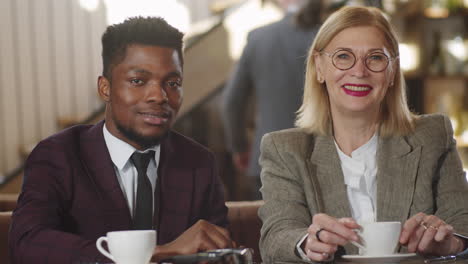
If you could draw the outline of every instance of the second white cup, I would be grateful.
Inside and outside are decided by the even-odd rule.
[[[120,231],[108,232],[106,237],[101,237],[96,241],[96,245],[99,251],[117,264],[148,264],[152,256],[152,254],[156,245],[156,230],[132,230],[130,231]],[[105,240],[107,243],[109,251],[103,248],[102,244]]]

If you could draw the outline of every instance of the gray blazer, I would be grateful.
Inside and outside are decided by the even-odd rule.
[[[259,215],[263,222],[261,232],[260,249],[263,260],[267,263],[294,262],[301,261],[295,249],[297,243],[306,233],[314,214],[321,212],[338,218],[351,216],[351,211],[338,154],[335,146],[333,137],[308,134],[297,128],[266,134],[262,139],[260,163],[262,167],[261,179],[263,185],[261,189],[265,203],[259,210]],[[377,181],[377,221],[399,221],[403,223],[411,216],[419,212],[436,215],[454,227],[457,233],[468,236],[468,186],[453,136],[453,132],[449,119],[442,115],[424,115],[417,120],[415,132],[409,136],[381,137],[378,144],[377,159],[378,164]],[[353,245],[345,246],[346,254],[356,254],[357,250]]]
[[[232,76],[226,85],[223,95],[224,99],[223,110],[224,122],[229,145],[233,152],[246,152],[249,146],[246,119],[247,121],[247,102],[255,95],[256,116],[254,140],[251,145],[251,157],[247,174],[258,177],[260,173],[260,168],[258,164],[258,160],[260,153],[260,142],[263,135],[268,132],[294,127],[295,113],[299,108],[302,100],[305,66],[308,50],[311,45],[318,27],[308,31],[301,30],[294,24],[293,15],[289,14],[279,21],[257,29],[249,33],[247,44]]]

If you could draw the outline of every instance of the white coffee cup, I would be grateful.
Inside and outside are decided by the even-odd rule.
[[[401,231],[401,222],[369,222],[365,223],[360,223],[362,230],[355,230],[361,239],[361,245],[357,245],[357,243],[352,243],[359,247],[359,255],[370,256],[381,256],[394,254],[398,245],[398,243]]]
[[[105,256],[107,257],[117,264],[148,264],[152,256],[152,254],[156,245],[156,230],[132,230],[130,231],[120,231],[108,232],[106,236],[100,237],[96,242],[97,249]],[[102,244],[104,241],[108,244],[109,251],[103,248]]]

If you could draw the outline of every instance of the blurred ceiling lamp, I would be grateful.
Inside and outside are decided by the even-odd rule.
[[[447,0],[426,0],[426,5],[424,9],[424,14],[426,17],[433,18],[447,18],[449,15],[449,10],[447,7]]]
[[[99,6],[100,2],[100,0],[79,0],[79,5],[84,9],[90,12],[92,12],[96,10]]]
[[[464,0],[463,2],[466,9],[467,7],[468,9],[468,0]],[[468,177],[468,176],[467,175],[467,177]]]
[[[400,55],[399,56],[401,69],[405,72],[408,72],[416,70],[419,66],[420,63],[419,58],[419,49],[417,45],[413,44],[401,43],[399,46]]]
[[[353,6],[364,6],[365,4],[364,0],[348,0],[346,4],[346,5]]]
[[[460,137],[462,142],[468,143],[468,130],[465,130],[461,135]]]
[[[254,29],[281,19],[283,13],[270,1],[265,2],[262,6],[262,2],[257,0],[258,1],[248,1],[224,19],[224,25],[229,35],[228,39],[229,43],[229,54],[232,59],[237,60],[240,56],[246,43],[248,31],[249,32]]]
[[[454,118],[450,117],[450,121],[454,132],[455,131],[458,129],[458,120]]]
[[[461,61],[465,61],[468,60],[468,49],[467,51],[468,44],[468,40],[466,41],[465,41],[459,36],[451,40],[446,41],[447,48],[448,52],[454,56],[456,58]]]
[[[179,0],[135,0],[129,1],[103,0],[106,7],[107,17],[107,22],[109,25],[122,22],[129,17],[142,16],[144,17],[149,16],[158,16],[164,18],[169,24],[183,32],[188,31],[191,19],[188,8]]]

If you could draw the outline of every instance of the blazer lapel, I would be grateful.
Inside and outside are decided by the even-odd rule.
[[[155,214],[155,226],[159,229],[158,234],[158,244],[162,243],[166,243],[174,239],[188,227],[191,213],[191,206],[194,184],[194,175],[193,168],[181,166],[182,162],[175,155],[174,142],[172,141],[171,132],[161,145],[161,153],[160,162],[158,168],[158,186],[157,190],[159,193],[154,194],[157,198]]]
[[[323,201],[317,201],[323,205],[319,207],[319,211],[327,214],[335,218],[352,217],[351,209],[347,195],[346,186],[341,166],[341,162],[337,152],[333,137],[329,136],[317,136],[311,158],[310,162],[316,166],[311,166],[308,163],[309,173],[312,177],[316,176],[316,181],[313,185],[318,186],[315,193],[319,200],[321,196]],[[355,254],[357,251],[355,247],[349,243],[344,246],[344,254]],[[311,168],[315,168],[316,171],[311,171]]]
[[[381,138],[379,144],[377,159],[378,164],[377,183],[377,221],[401,221],[403,224],[409,216],[411,203],[413,199],[415,182],[421,153],[421,146],[414,149],[407,143],[403,137],[392,137],[390,138]]]
[[[351,217],[351,211],[348,199],[339,157],[332,137],[328,136],[317,136],[315,142],[311,155],[310,164],[307,164],[309,171],[309,176],[316,177],[311,180],[317,188],[315,190],[318,207],[315,213],[322,212],[337,218],[347,217]]]
[[[82,164],[86,171],[89,178],[94,184],[95,191],[101,200],[95,202],[101,205],[103,214],[109,217],[109,221],[112,222],[112,226],[120,226],[127,229],[131,227],[132,220],[128,206],[114,170],[113,164],[104,139],[103,132],[103,128],[104,122],[102,121],[91,128],[88,132],[84,133],[81,139],[81,149],[80,153]],[[120,216],[125,215],[125,217]]]

